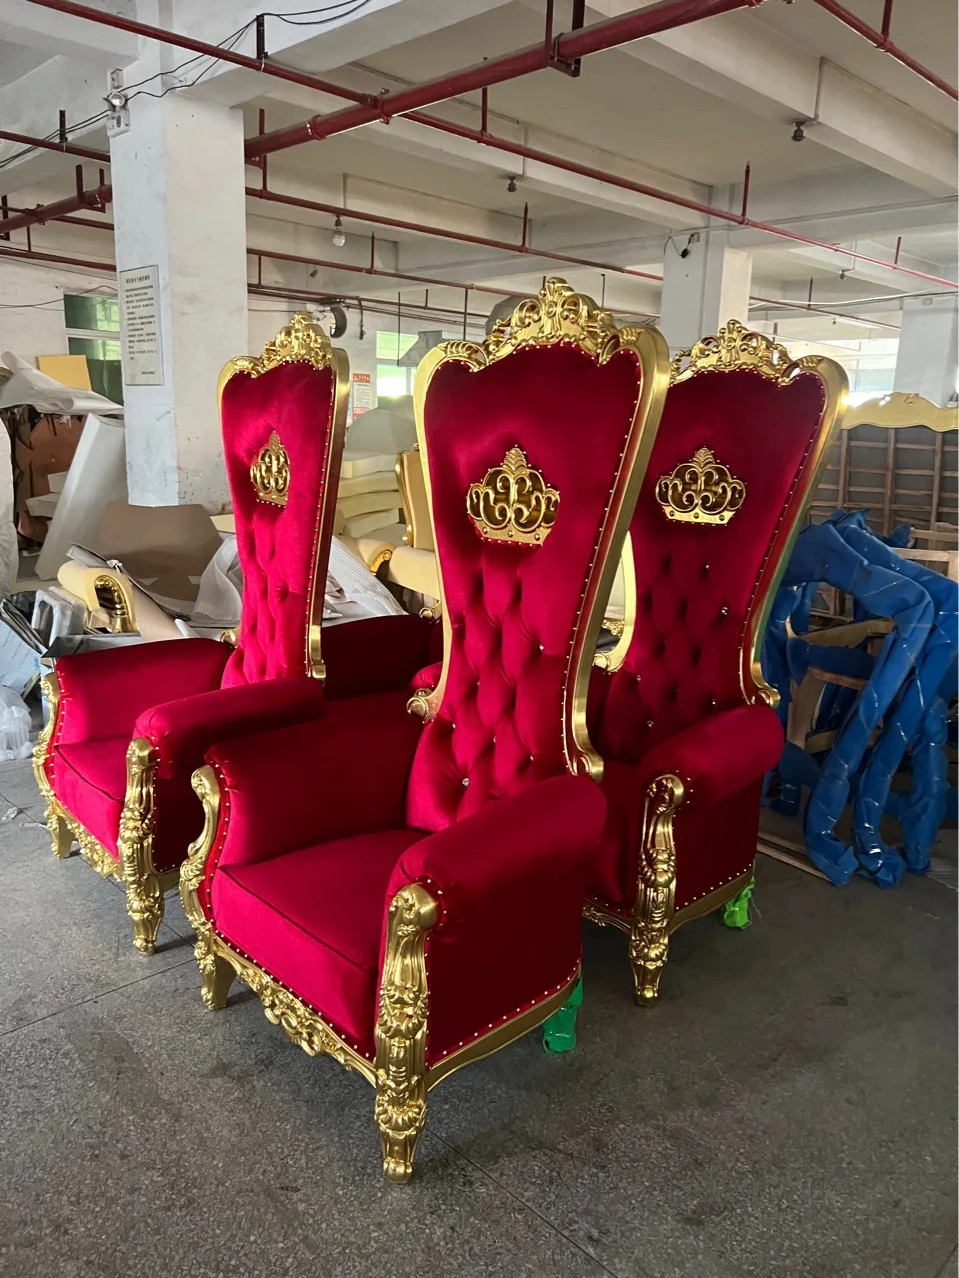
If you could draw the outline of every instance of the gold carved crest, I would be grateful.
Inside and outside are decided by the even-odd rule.
[[[764,334],[749,330],[739,321],[732,319],[714,336],[704,337],[690,349],[678,352],[671,362],[671,382],[675,384],[703,372],[750,369],[779,384],[785,384],[801,369],[818,367],[818,357],[805,356],[793,361],[785,347]]]
[[[282,444],[278,434],[274,431],[271,435],[269,442],[259,453],[250,470],[250,475],[258,500],[284,508],[287,503],[290,479],[290,465],[288,455]]]
[[[656,485],[656,498],[668,518],[676,521],[707,524],[727,524],[745,500],[746,488],[742,481],[732,476],[728,468],[717,460],[708,446],[697,450],[690,461],[678,465],[671,474],[661,476]]]
[[[528,465],[525,454],[517,445],[508,450],[501,465],[490,469],[482,482],[471,484],[467,494],[467,512],[481,536],[489,540],[528,545],[542,544],[551,531],[556,518],[560,496],[557,490],[546,483],[542,474]]]

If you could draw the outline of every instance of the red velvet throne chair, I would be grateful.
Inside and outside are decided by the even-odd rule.
[[[348,714],[212,746],[194,780],[207,820],[180,878],[183,904],[195,928],[205,1004],[220,1009],[237,975],[260,995],[266,1015],[311,1055],[326,1051],[373,1084],[385,1175],[394,1182],[408,1180],[430,1088],[460,1066],[496,1050],[551,1016],[579,980],[582,904],[588,864],[603,829],[602,765],[586,734],[585,702],[599,624],[655,432],[669,371],[664,343],[656,331],[616,330],[611,318],[558,280],[548,280],[538,298],[527,300],[480,345],[450,341],[426,356],[417,373],[415,400],[443,593],[444,660],[437,686],[414,694],[409,715],[358,700]],[[375,735],[378,767],[369,768],[365,744]]]
[[[320,651],[320,628],[349,385],[348,360],[305,315],[296,315],[259,358],[241,357],[225,366],[219,384],[220,412],[244,584],[240,635],[226,634],[223,642],[201,638],[161,642],[61,658],[44,682],[50,717],[35,750],[34,765],[56,856],[68,856],[75,839],[84,858],[100,873],[123,881],[137,950],[152,954],[163,913],[164,892],[178,883],[179,869],[203,816],[189,781],[209,744],[233,733],[304,720],[323,712],[325,670]],[[356,622],[326,630],[324,654],[335,666],[333,696],[403,686],[427,656],[426,623],[410,616]],[[373,669],[375,654],[385,655],[383,669]]]
[[[590,693],[589,723],[593,741],[605,761],[604,786],[610,815],[600,850],[591,867],[586,917],[627,932],[637,1001],[655,1000],[671,933],[688,920],[718,909],[751,887],[764,773],[778,761],[783,743],[775,693],[762,677],[760,654],[769,608],[843,410],[847,386],[844,371],[828,359],[805,357],[792,363],[784,348],[735,321],[674,359],[660,430],[630,528],[625,626],[613,652],[598,655]]]

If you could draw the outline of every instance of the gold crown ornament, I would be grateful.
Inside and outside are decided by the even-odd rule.
[[[501,465],[490,469],[481,483],[471,484],[467,494],[467,513],[482,537],[494,541],[525,545],[538,545],[544,542],[555,523],[560,497],[559,491],[547,484],[542,474],[528,465],[525,454],[517,445],[508,450]]]
[[[259,453],[250,470],[250,476],[258,500],[284,508],[287,503],[290,479],[290,467],[289,458],[276,431],[271,434],[269,442]]]
[[[656,485],[655,495],[667,518],[681,522],[708,524],[727,524],[742,505],[746,494],[746,487],[744,482],[732,476],[728,468],[717,460],[709,447],[702,447],[696,451],[690,461],[679,464],[671,474],[661,476]]]

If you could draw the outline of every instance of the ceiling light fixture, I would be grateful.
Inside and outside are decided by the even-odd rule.
[[[507,191],[510,193],[515,193],[517,190],[517,185],[515,176],[510,176],[508,180],[507,187]]]
[[[797,120],[795,124],[794,130],[791,136],[791,140],[798,143],[803,141],[806,136],[804,126],[808,121]]]
[[[342,248],[346,242],[346,236],[343,229],[341,217],[338,214],[335,219],[332,237],[332,244],[337,248]]]
[[[117,87],[109,91],[104,100],[112,111],[119,113],[126,108],[128,100],[126,93]]]

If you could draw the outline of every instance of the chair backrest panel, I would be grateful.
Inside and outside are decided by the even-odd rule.
[[[699,372],[669,389],[654,451],[630,529],[636,580],[635,622],[621,666],[612,674],[594,676],[607,686],[599,714],[591,717],[594,739],[603,757],[636,764],[655,743],[714,713],[752,699],[753,689],[747,686],[752,632],[811,484],[811,475],[824,453],[823,433],[831,427],[826,384],[816,371],[797,369],[791,379],[777,379],[749,367]],[[700,518],[678,519],[679,508],[696,505],[697,482],[702,492],[712,485],[717,496],[700,504]],[[726,507],[727,523],[709,521],[709,502]],[[713,463],[729,472],[711,471],[702,482],[698,476]]]
[[[348,370],[343,352],[332,351],[324,334],[310,325],[308,317],[296,316],[290,328],[302,337],[296,345],[279,347],[284,358],[256,360],[240,360],[227,367],[221,387],[221,413],[226,461],[236,521],[238,552],[244,580],[242,615],[237,646],[225,669],[224,686],[302,674],[322,677],[319,636],[337,486],[343,445]]]
[[[587,623],[602,601],[599,580],[613,577],[618,550],[606,571],[611,544],[620,547],[655,428],[664,382],[660,383],[653,413],[647,410],[663,339],[647,332],[638,344],[616,349],[619,339],[608,316],[614,344],[600,356],[570,342],[521,346],[481,368],[449,357],[432,369],[422,405],[420,425],[443,598],[446,647],[443,672],[413,765],[406,818],[416,827],[436,830],[494,800],[572,767],[570,724],[580,662],[587,671],[591,653],[583,650]],[[551,489],[544,499],[550,512],[529,541],[515,541],[539,491]],[[518,523],[506,528],[510,494],[519,502]]]

